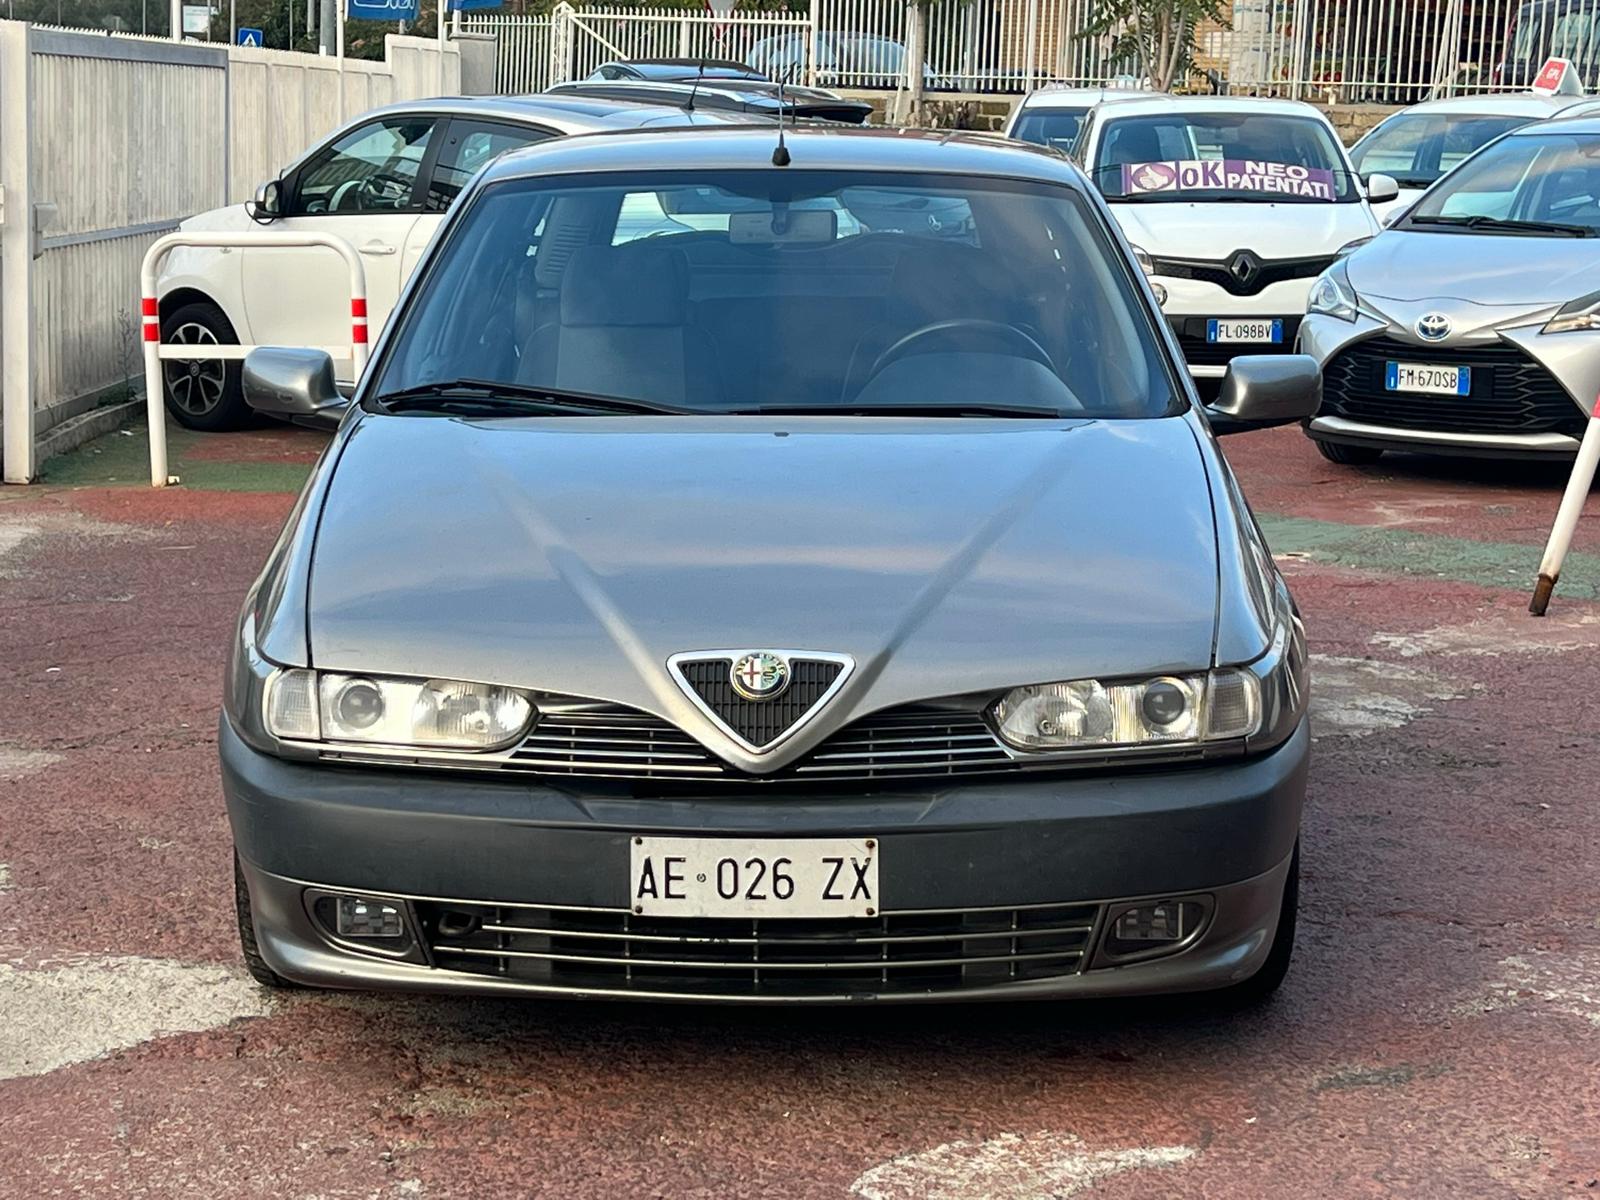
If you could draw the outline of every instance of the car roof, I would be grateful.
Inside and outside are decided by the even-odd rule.
[[[1150,92],[1114,101],[1118,118],[1146,114],[1171,113],[1260,113],[1266,115],[1310,116],[1326,123],[1326,117],[1317,107],[1301,101],[1275,98],[1204,95],[1200,96],[1177,96],[1165,93]]]
[[[1581,96],[1555,96],[1529,92],[1482,94],[1450,97],[1420,102],[1403,110],[1397,115],[1455,113],[1487,116],[1491,115],[1526,116],[1536,118],[1555,115],[1564,108],[1596,98]]]
[[[1035,146],[989,135],[944,131],[848,126],[784,126],[784,131],[791,165],[774,166],[775,126],[769,124],[694,131],[664,129],[549,140],[502,155],[485,169],[484,183],[554,174],[688,170],[829,170],[922,173],[1017,179],[1062,184],[1083,192],[1088,190],[1080,171],[1063,155]]]
[[[1600,115],[1566,118],[1549,122],[1536,122],[1512,131],[1505,136],[1536,136],[1550,134],[1582,134],[1587,135],[1600,134]]]
[[[703,74],[709,79],[717,74],[736,73],[757,78],[766,78],[747,64],[730,60],[679,58],[645,58],[629,60],[613,60],[602,65],[600,69],[610,66],[626,68],[636,72],[643,78],[666,80],[691,79]]]
[[[1103,103],[1109,103],[1142,98],[1150,94],[1137,89],[1122,89],[1103,87],[1073,87],[1047,86],[1026,94],[1019,108],[1090,107]]]
[[[674,104],[644,103],[582,94],[538,96],[446,97],[397,103],[374,109],[347,123],[347,127],[387,114],[419,113],[496,119],[555,128],[568,135],[665,123],[682,125],[727,124],[737,115],[708,109],[688,111]]]

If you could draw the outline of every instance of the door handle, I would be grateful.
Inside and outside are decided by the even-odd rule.
[[[395,246],[377,241],[371,241],[359,247],[360,254],[375,256],[387,256],[395,253]]]

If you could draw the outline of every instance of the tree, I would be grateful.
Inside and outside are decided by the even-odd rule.
[[[1228,27],[1231,7],[1227,0],[1102,0],[1093,19],[1079,36],[1113,36],[1112,59],[1123,56],[1136,59],[1153,89],[1166,92],[1187,76],[1194,56],[1198,26],[1207,20]]]

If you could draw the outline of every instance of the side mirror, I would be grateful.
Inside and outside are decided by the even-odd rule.
[[[1322,375],[1317,361],[1308,354],[1240,356],[1231,362],[1222,381],[1217,399],[1205,409],[1215,434],[1221,435],[1293,423],[1314,417],[1322,404]]]
[[[251,214],[252,218],[263,221],[271,220],[283,215],[283,185],[281,179],[274,179],[261,184],[257,190]]]
[[[1411,206],[1393,208],[1380,219],[1381,226],[1386,229],[1395,225],[1409,213]]]
[[[312,428],[331,430],[337,428],[350,403],[337,389],[332,359],[325,351],[306,348],[262,347],[250,352],[243,361],[241,384],[246,403],[255,411]]]
[[[1393,177],[1383,173],[1374,173],[1367,177],[1367,199],[1369,203],[1382,203],[1396,200],[1399,196],[1399,184]]]

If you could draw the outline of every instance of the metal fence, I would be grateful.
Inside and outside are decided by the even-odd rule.
[[[1286,95],[1333,102],[1401,103],[1460,92],[1525,89],[1542,60],[1553,54],[1571,58],[1589,88],[1600,84],[1600,0],[1233,0],[1229,24],[1207,24],[1199,30],[1195,72],[1184,86],[1198,91],[1226,85],[1234,93]],[[815,0],[805,8],[759,13],[740,11],[729,21],[691,10],[617,6],[558,6],[555,18],[476,15],[465,18],[463,28],[499,37],[499,91],[528,93],[566,78],[582,78],[607,59],[669,55],[742,59],[774,73],[794,68],[828,87],[895,88],[904,82],[905,3],[901,0]],[[1135,63],[1116,56],[1113,36],[1086,34],[1102,0],[968,0],[929,8],[925,83],[935,90],[1016,93],[1050,80],[1091,86],[1139,72]]]
[[[438,47],[432,40],[388,36],[385,62],[361,62],[302,54],[89,33],[0,20],[0,447],[7,482],[25,482],[36,473],[40,441],[139,377],[140,315],[136,309],[139,265],[150,243],[193,213],[241,200],[344,118],[377,104],[439,92]],[[446,53],[446,90],[458,88],[458,54]]]

